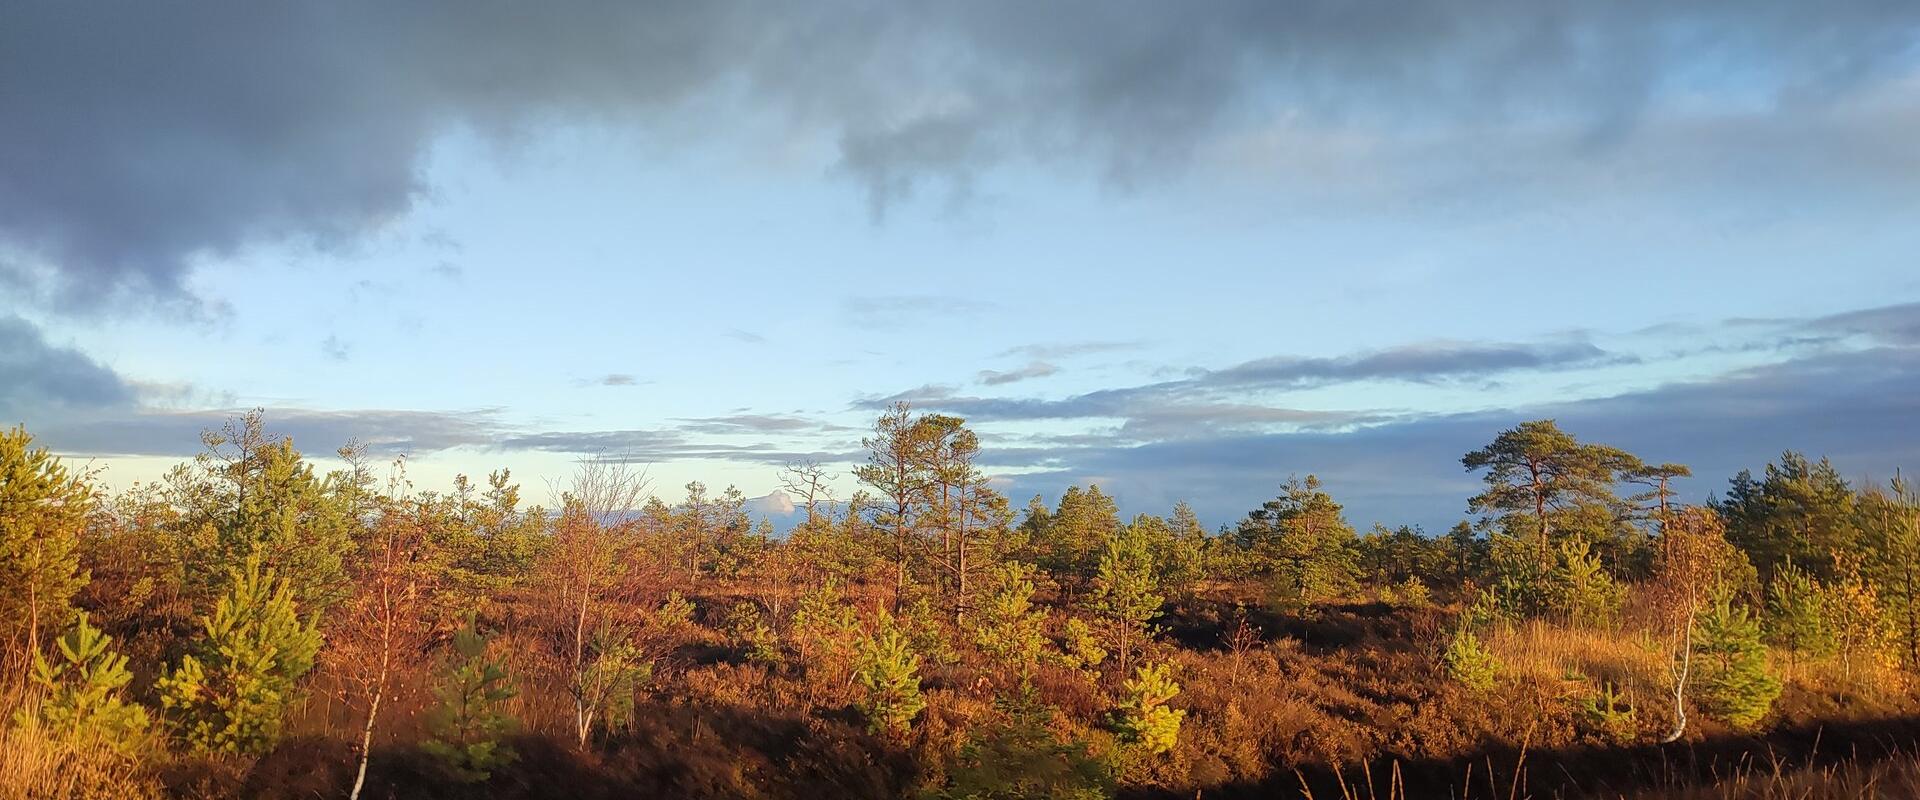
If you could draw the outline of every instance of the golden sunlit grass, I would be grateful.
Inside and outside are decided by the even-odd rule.
[[[84,798],[111,798],[133,800],[162,797],[162,789],[156,780],[140,765],[99,748],[73,748],[53,739],[44,728],[31,722],[37,701],[28,693],[16,688],[0,699],[0,800],[80,800]],[[24,724],[15,724],[16,717],[28,721]]]

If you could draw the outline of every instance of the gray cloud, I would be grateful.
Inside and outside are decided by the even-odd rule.
[[[87,409],[125,405],[134,401],[137,393],[120,375],[75,348],[58,346],[47,341],[37,327],[17,316],[0,316],[0,415],[23,415],[32,410],[55,408]]]
[[[1559,344],[1459,343],[1438,343],[1411,345],[1337,358],[1303,358],[1283,356],[1255,360],[1221,370],[1204,373],[1196,382],[1211,386],[1299,387],[1368,380],[1389,380],[1429,382],[1463,378],[1477,378],[1512,371],[1564,369],[1634,361],[1633,357],[1611,354],[1585,341]]]
[[[630,386],[636,385],[636,379],[632,374],[616,373],[611,373],[600,378],[598,382],[603,386],[615,387]]]
[[[1313,411],[1269,406],[1245,400],[1249,392],[1296,390],[1339,383],[1390,380],[1427,383],[1484,379],[1507,372],[1573,369],[1633,360],[1583,342],[1553,344],[1447,343],[1414,345],[1333,358],[1268,357],[1219,370],[1192,369],[1191,377],[1137,386],[1099,390],[1057,399],[960,396],[950,386],[930,385],[884,397],[863,398],[855,407],[877,409],[898,401],[957,414],[979,421],[1048,420],[1093,418],[1126,420],[1119,431],[1143,440],[1170,435],[1193,436],[1282,425],[1316,429],[1337,428],[1381,421],[1387,416],[1375,411]],[[986,377],[1003,373],[982,373],[983,383],[995,385]]]
[[[443,412],[383,410],[324,411],[284,407],[266,409],[265,418],[269,431],[289,437],[308,454],[325,455],[350,441],[359,441],[376,454],[420,454],[461,446],[484,446],[492,443],[499,429],[497,411]],[[94,415],[65,415],[36,424],[34,434],[60,453],[111,456],[190,456],[200,451],[200,432],[219,429],[229,418],[244,413],[246,409],[211,409],[173,412],[154,409],[133,409]]]
[[[982,454],[996,467],[1016,471],[1016,493],[1055,493],[1072,483],[1100,476],[1131,510],[1151,511],[1185,498],[1216,524],[1230,521],[1267,498],[1289,474],[1318,473],[1358,522],[1419,523],[1434,531],[1463,516],[1465,498],[1477,490],[1477,478],[1460,470],[1458,457],[1522,420],[1551,417],[1582,439],[1617,445],[1651,460],[1690,463],[1697,477],[1679,484],[1687,501],[1702,502],[1740,468],[1759,468],[1788,448],[1830,457],[1850,477],[1885,480],[1898,468],[1920,466],[1920,440],[1908,435],[1920,419],[1920,346],[1827,353],[1615,397],[1466,414],[1407,418],[1340,432],[1249,433],[1149,441],[1114,434],[1105,440],[994,449]]]
[[[1223,128],[1268,119],[1324,121],[1410,120],[1465,127],[1531,120],[1572,121],[1590,144],[1619,141],[1670,98],[1689,96],[1702,73],[1776,104],[1783,119],[1817,116],[1847,92],[1909,68],[1920,6],[1891,0],[1555,3],[1498,0],[1417,3],[1231,0],[1195,5],[1151,2],[897,4],[850,1],[803,4],[716,2],[587,3],[537,12],[513,2],[389,4],[356,1],[298,8],[234,1],[172,6],[97,6],[31,2],[13,10],[0,30],[0,92],[11,114],[0,136],[0,279],[65,310],[95,309],[116,301],[208,308],[185,288],[192,264],[261,243],[294,242],[344,249],[410,210],[426,191],[420,166],[434,138],[459,129],[505,143],[555,121],[586,120],[653,130],[668,140],[750,106],[785,120],[777,135],[838,142],[837,170],[864,189],[876,214],[930,182],[964,196],[984,172],[1007,161],[1047,161],[1125,186],[1175,171]]]
[[[682,460],[718,460],[782,466],[797,459],[809,458],[825,462],[844,461],[857,455],[848,451],[820,451],[766,443],[731,445],[694,440],[680,430],[553,431],[505,436],[498,440],[498,446],[507,450],[528,450],[580,455],[603,460],[642,463]]]
[[[845,431],[845,427],[806,417],[775,414],[735,414],[725,416],[681,419],[679,429],[690,432],[724,434],[753,433],[791,433]]]
[[[1903,346],[1920,346],[1920,303],[1908,303],[1842,313],[1819,318],[1806,323],[1805,327],[1822,332],[1865,335],[1887,344]]]
[[[1022,367],[1006,371],[984,370],[979,373],[979,382],[989,386],[998,386],[1030,379],[1046,377],[1057,374],[1060,370],[1056,365],[1042,361],[1033,361]]]

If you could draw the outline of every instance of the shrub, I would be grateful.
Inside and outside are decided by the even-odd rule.
[[[1074,741],[1063,742],[1048,728],[1048,709],[1038,702],[1029,686],[1016,699],[1000,703],[1007,719],[969,741],[961,750],[955,763],[949,767],[946,786],[932,794],[941,800],[1006,800],[1029,798],[1051,800],[1097,800],[1111,796],[1111,769],[1089,753],[1085,743]]]
[[[456,778],[464,782],[486,781],[493,769],[512,763],[518,756],[501,738],[517,728],[517,721],[504,711],[503,704],[517,694],[504,665],[487,657],[487,642],[471,621],[454,635],[455,658],[443,671],[436,692],[438,701],[427,717],[430,737],[421,748],[442,761]]]
[[[1144,664],[1136,670],[1135,677],[1125,682],[1125,695],[1113,716],[1115,729],[1122,741],[1135,745],[1149,754],[1166,753],[1176,742],[1185,711],[1169,708],[1168,704],[1182,689],[1171,677],[1169,664]]]
[[[1028,677],[1047,643],[1042,628],[1045,618],[1045,612],[1035,608],[1032,602],[1034,588],[1032,567],[1015,562],[996,569],[991,576],[991,584],[982,603],[973,633],[973,642],[999,666],[1022,680]]]
[[[1823,591],[1808,572],[1788,561],[1777,571],[1768,587],[1766,640],[1794,656],[1822,657],[1835,651],[1835,643],[1823,606]]]
[[[731,607],[727,619],[727,631],[729,639],[736,648],[740,649],[749,661],[768,664],[777,664],[782,660],[777,635],[766,622],[759,608],[751,602],[743,601]]]
[[[1080,618],[1068,618],[1064,624],[1062,632],[1062,651],[1060,657],[1062,663],[1072,669],[1084,671],[1090,671],[1097,667],[1105,660],[1107,653],[1101,646],[1090,625]]]
[[[1607,571],[1588,543],[1582,540],[1572,540],[1562,544],[1558,563],[1553,578],[1553,602],[1555,609],[1576,625],[1598,627],[1610,624],[1617,614],[1624,595],[1624,589]]]
[[[1390,584],[1381,590],[1381,600],[1388,605],[1400,608],[1425,608],[1431,604],[1431,596],[1429,588],[1419,577],[1410,575],[1405,580],[1395,584]]]
[[[859,635],[858,620],[852,608],[846,603],[837,581],[831,579],[800,597],[791,622],[793,644],[809,674],[809,679],[818,684],[844,684],[847,672],[854,657]]]
[[[1588,729],[1613,743],[1627,743],[1633,739],[1637,730],[1635,710],[1629,702],[1619,694],[1613,683],[1609,682],[1588,697],[1581,707],[1581,716]]]
[[[312,621],[299,621],[288,582],[262,570],[259,556],[249,556],[243,568],[229,570],[227,593],[218,600],[213,614],[202,618],[204,635],[176,669],[160,678],[156,684],[164,709],[174,715],[176,735],[194,751],[259,754],[267,752],[278,738],[284,710],[293,697],[295,682],[311,669],[322,640]]]
[[[1738,728],[1750,728],[1765,716],[1782,690],[1781,684],[1768,670],[1759,624],[1746,608],[1721,597],[1699,617],[1696,643],[1699,677],[1695,685],[1701,704],[1707,712]]]
[[[34,716],[21,711],[15,722],[23,726],[38,722],[57,738],[79,748],[100,747],[122,756],[134,755],[147,740],[149,720],[146,709],[123,700],[123,690],[133,675],[126,669],[126,657],[108,649],[113,640],[91,625],[83,612],[74,627],[56,641],[59,659],[53,662],[36,653],[31,678],[49,693]]]
[[[867,719],[870,732],[899,736],[909,731],[913,720],[925,706],[918,673],[921,657],[914,652],[906,636],[890,616],[883,613],[878,630],[862,641],[858,649],[855,678],[865,693],[858,706]]]
[[[1496,659],[1469,627],[1463,625],[1458,628],[1442,657],[1448,676],[1475,691],[1488,691],[1493,687],[1499,667]]]

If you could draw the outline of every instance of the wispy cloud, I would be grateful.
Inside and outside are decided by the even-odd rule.
[[[1144,342],[1132,341],[1087,341],[1079,342],[1044,344],[1030,344],[1007,349],[996,354],[996,358],[1021,356],[1040,361],[1062,360],[1080,356],[1138,350],[1145,346]]]
[[[1051,376],[1061,371],[1056,365],[1042,361],[1033,361],[1022,367],[1006,371],[984,370],[979,373],[979,382],[989,386],[998,386],[1026,380]]]
[[[852,326],[870,329],[896,329],[911,325],[983,314],[995,309],[995,304],[986,301],[961,297],[937,295],[848,296],[842,303],[843,318]]]

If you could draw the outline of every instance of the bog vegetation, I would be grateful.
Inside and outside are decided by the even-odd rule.
[[[1550,421],[1524,422],[1461,459],[1483,490],[1463,500],[1473,518],[1437,535],[1405,527],[1357,531],[1314,476],[1292,479],[1241,519],[1210,529],[1186,506],[1124,520],[1099,486],[1067,487],[1057,504],[1010,505],[976,465],[980,442],[961,420],[897,407],[879,417],[849,482],[810,462],[782,472],[805,517],[784,537],[749,519],[741,492],[689,484],[678,500],[659,499],[638,468],[610,458],[582,461],[553,508],[529,507],[508,471],[429,490],[348,446],[343,469],[323,474],[253,413],[204,436],[205,453],[158,481],[109,496],[18,429],[0,434],[1,792],[10,797],[894,797],[967,798],[1232,797],[1850,797],[1915,789],[1913,677],[1920,668],[1920,497],[1904,482],[1852,486],[1833,465],[1788,452],[1758,475],[1742,472],[1707,506],[1680,504],[1671,483],[1689,470],[1576,438]]]

